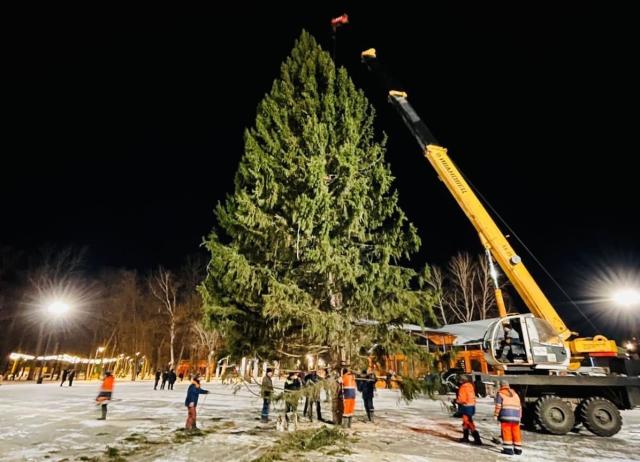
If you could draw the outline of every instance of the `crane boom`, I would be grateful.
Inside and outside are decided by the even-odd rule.
[[[446,149],[438,145],[436,139],[408,101],[406,92],[391,90],[389,94],[389,100],[400,115],[423,151],[426,158],[435,170],[476,230],[484,247],[489,250],[530,311],[537,317],[544,319],[551,324],[564,341],[574,334],[565,324],[542,291],[495,222],[449,156]],[[372,70],[379,70],[375,63],[375,50],[363,51],[363,58]]]

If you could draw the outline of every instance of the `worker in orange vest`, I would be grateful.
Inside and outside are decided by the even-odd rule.
[[[458,413],[462,418],[463,436],[460,440],[460,442],[469,443],[469,435],[473,436],[473,444],[478,445],[482,444],[479,433],[476,428],[473,420],[473,416],[475,413],[475,406],[476,402],[475,395],[475,389],[467,376],[461,375],[459,378],[459,383],[460,385],[455,402],[458,407]]]
[[[111,399],[114,385],[114,378],[110,371],[105,371],[104,376],[99,393],[96,399],[96,404],[101,406],[101,417],[97,420],[105,420],[107,413],[107,406]]]
[[[518,394],[510,388],[507,380],[500,380],[500,388],[495,398],[495,407],[494,416],[500,422],[503,445],[502,453],[510,455],[518,455],[522,454],[522,442],[520,428],[520,422],[522,414],[522,408],[520,398]]]
[[[356,393],[356,379],[352,372],[347,368],[342,368],[342,382],[343,404],[343,427],[350,428],[355,409]]]

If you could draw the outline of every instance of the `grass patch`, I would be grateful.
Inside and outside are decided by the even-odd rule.
[[[274,446],[270,448],[262,455],[252,462],[271,462],[283,460],[284,455],[290,452],[299,451],[305,452],[319,449],[324,447],[336,445],[347,441],[346,436],[340,429],[324,426],[320,428],[304,430],[288,434],[279,440]]]
[[[107,446],[107,448],[105,452],[107,457],[112,461],[115,462],[126,462],[126,459],[121,456],[118,448]]]
[[[135,443],[148,443],[147,439],[144,435],[140,435],[136,433],[134,433],[124,438],[124,441]]]

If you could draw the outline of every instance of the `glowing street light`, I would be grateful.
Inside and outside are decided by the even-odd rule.
[[[62,301],[54,301],[47,306],[47,311],[51,314],[57,316],[63,315],[70,310],[70,305]]]
[[[630,306],[640,305],[640,291],[636,289],[630,288],[618,289],[613,295],[612,300],[617,304],[626,307],[632,307]]]

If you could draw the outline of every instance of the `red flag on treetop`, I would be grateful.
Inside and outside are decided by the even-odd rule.
[[[342,15],[331,20],[331,25],[334,30],[335,30],[340,26],[349,23],[348,16],[346,13]]]

